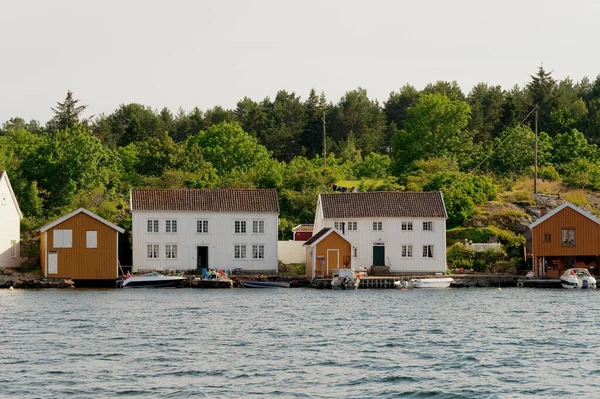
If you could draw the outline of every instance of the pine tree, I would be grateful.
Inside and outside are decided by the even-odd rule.
[[[87,122],[87,120],[80,120],[80,117],[87,107],[87,105],[77,105],[81,101],[73,98],[73,94],[69,89],[67,96],[63,102],[57,102],[56,108],[51,107],[51,108],[55,115],[51,121],[49,121],[49,130],[53,131],[56,130],[62,130],[73,127],[81,123]]]

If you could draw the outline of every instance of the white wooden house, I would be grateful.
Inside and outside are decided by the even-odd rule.
[[[220,269],[243,269],[244,271],[274,274],[278,272],[278,221],[279,207],[276,189],[241,190],[227,189],[177,189],[175,190],[135,190],[131,192],[130,207],[132,214],[133,271],[148,270],[199,270],[203,268]]]
[[[442,194],[438,192],[365,192],[363,193],[349,193],[319,194],[315,218],[314,231],[319,231],[326,227],[333,227],[342,232],[354,245],[352,252],[352,269],[375,266],[388,266],[390,273],[427,273],[446,272],[446,224],[447,214]]]
[[[16,198],[13,191],[6,171],[0,171],[0,268],[5,268],[18,267],[20,263],[20,221],[23,217]]]

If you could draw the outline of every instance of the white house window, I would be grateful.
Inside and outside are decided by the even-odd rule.
[[[373,231],[382,231],[382,222],[373,222]]]
[[[17,256],[17,241],[15,240],[11,240],[11,256],[12,258],[16,258]]]
[[[237,259],[245,259],[246,257],[246,245],[243,245],[238,244],[234,245],[234,258]]]
[[[344,223],[340,222],[334,222],[334,225],[335,229],[340,230],[342,229],[342,224]]]
[[[147,220],[147,232],[152,233],[158,233],[159,231],[159,221],[157,220]]]
[[[60,230],[56,229],[58,230],[53,230],[53,248],[72,248],[72,230]]]
[[[165,232],[168,233],[176,233],[177,231],[177,220],[166,220],[165,223]]]
[[[424,245],[423,248],[423,257],[426,258],[433,258],[433,245]]]
[[[159,245],[157,244],[148,244],[147,247],[147,258],[151,259],[155,259],[159,258]]]
[[[431,221],[425,221],[427,222],[423,222],[423,231],[433,231],[433,225]]]
[[[357,222],[355,221],[353,222],[347,222],[348,230],[349,231],[357,231]]]
[[[413,255],[413,249],[412,245],[402,245],[402,257],[412,257]]]
[[[86,248],[97,248],[97,231],[86,231]]]
[[[253,245],[252,248],[252,258],[255,259],[264,259],[265,256],[264,251],[264,245],[260,244],[261,245]]]
[[[208,220],[197,220],[197,233],[208,233]]]
[[[177,255],[178,249],[176,244],[168,244],[166,245],[165,246],[165,257],[168,259],[177,259],[178,253]]]
[[[253,223],[253,233],[256,234],[264,234],[264,221],[262,220],[254,220]]]
[[[356,258],[357,258],[357,247],[353,247],[353,257]]]
[[[402,222],[401,226],[401,230],[404,231],[412,231],[413,229],[413,222]]]
[[[235,230],[234,230],[236,234],[245,234],[246,232],[246,221],[244,221],[236,220],[234,226],[235,224]]]

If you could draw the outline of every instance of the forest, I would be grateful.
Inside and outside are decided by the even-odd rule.
[[[280,235],[289,238],[291,226],[313,221],[317,194],[333,190],[333,185],[355,187],[361,191],[386,190],[443,191],[449,215],[448,227],[462,226],[474,213],[476,206],[494,198],[498,190],[518,177],[533,176],[537,129],[537,170],[539,178],[562,182],[566,186],[600,190],[600,77],[575,82],[568,78],[558,81],[541,66],[522,87],[504,88],[479,82],[466,94],[456,82],[436,81],[420,90],[408,84],[392,92],[383,104],[369,98],[366,89],[350,90],[335,103],[313,89],[304,100],[299,94],[282,90],[273,97],[257,100],[245,97],[237,102],[235,109],[226,109],[219,106],[205,110],[158,110],[139,104],[123,104],[110,114],[87,116],[85,101],[69,91],[65,99],[52,106],[54,117],[44,124],[35,120],[27,121],[17,116],[3,123],[0,132],[0,169],[7,171],[25,218],[22,223],[25,231],[34,229],[51,219],[82,206],[126,228],[131,227],[128,209],[129,190],[140,188],[277,188],[281,210]]]

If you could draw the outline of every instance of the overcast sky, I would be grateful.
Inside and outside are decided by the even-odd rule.
[[[584,76],[594,79],[600,72],[600,0],[504,0],[500,1],[466,0],[295,0],[176,1],[126,0],[79,1],[75,0],[0,1],[0,123],[16,116],[46,122],[52,115],[50,108],[70,90],[89,107],[88,115],[113,112],[120,104],[134,102],[157,108],[167,107],[175,113],[180,106],[188,112],[195,106],[205,109],[217,105],[232,108],[244,95],[258,101],[283,89],[295,92],[305,99],[310,89],[323,90],[330,101],[337,102],[345,92],[360,87],[367,88],[370,97],[385,101],[390,92],[408,83],[420,88],[437,80],[456,80],[466,94],[478,81],[501,85],[504,89],[525,84],[541,63],[558,79],[569,77],[578,82]]]

